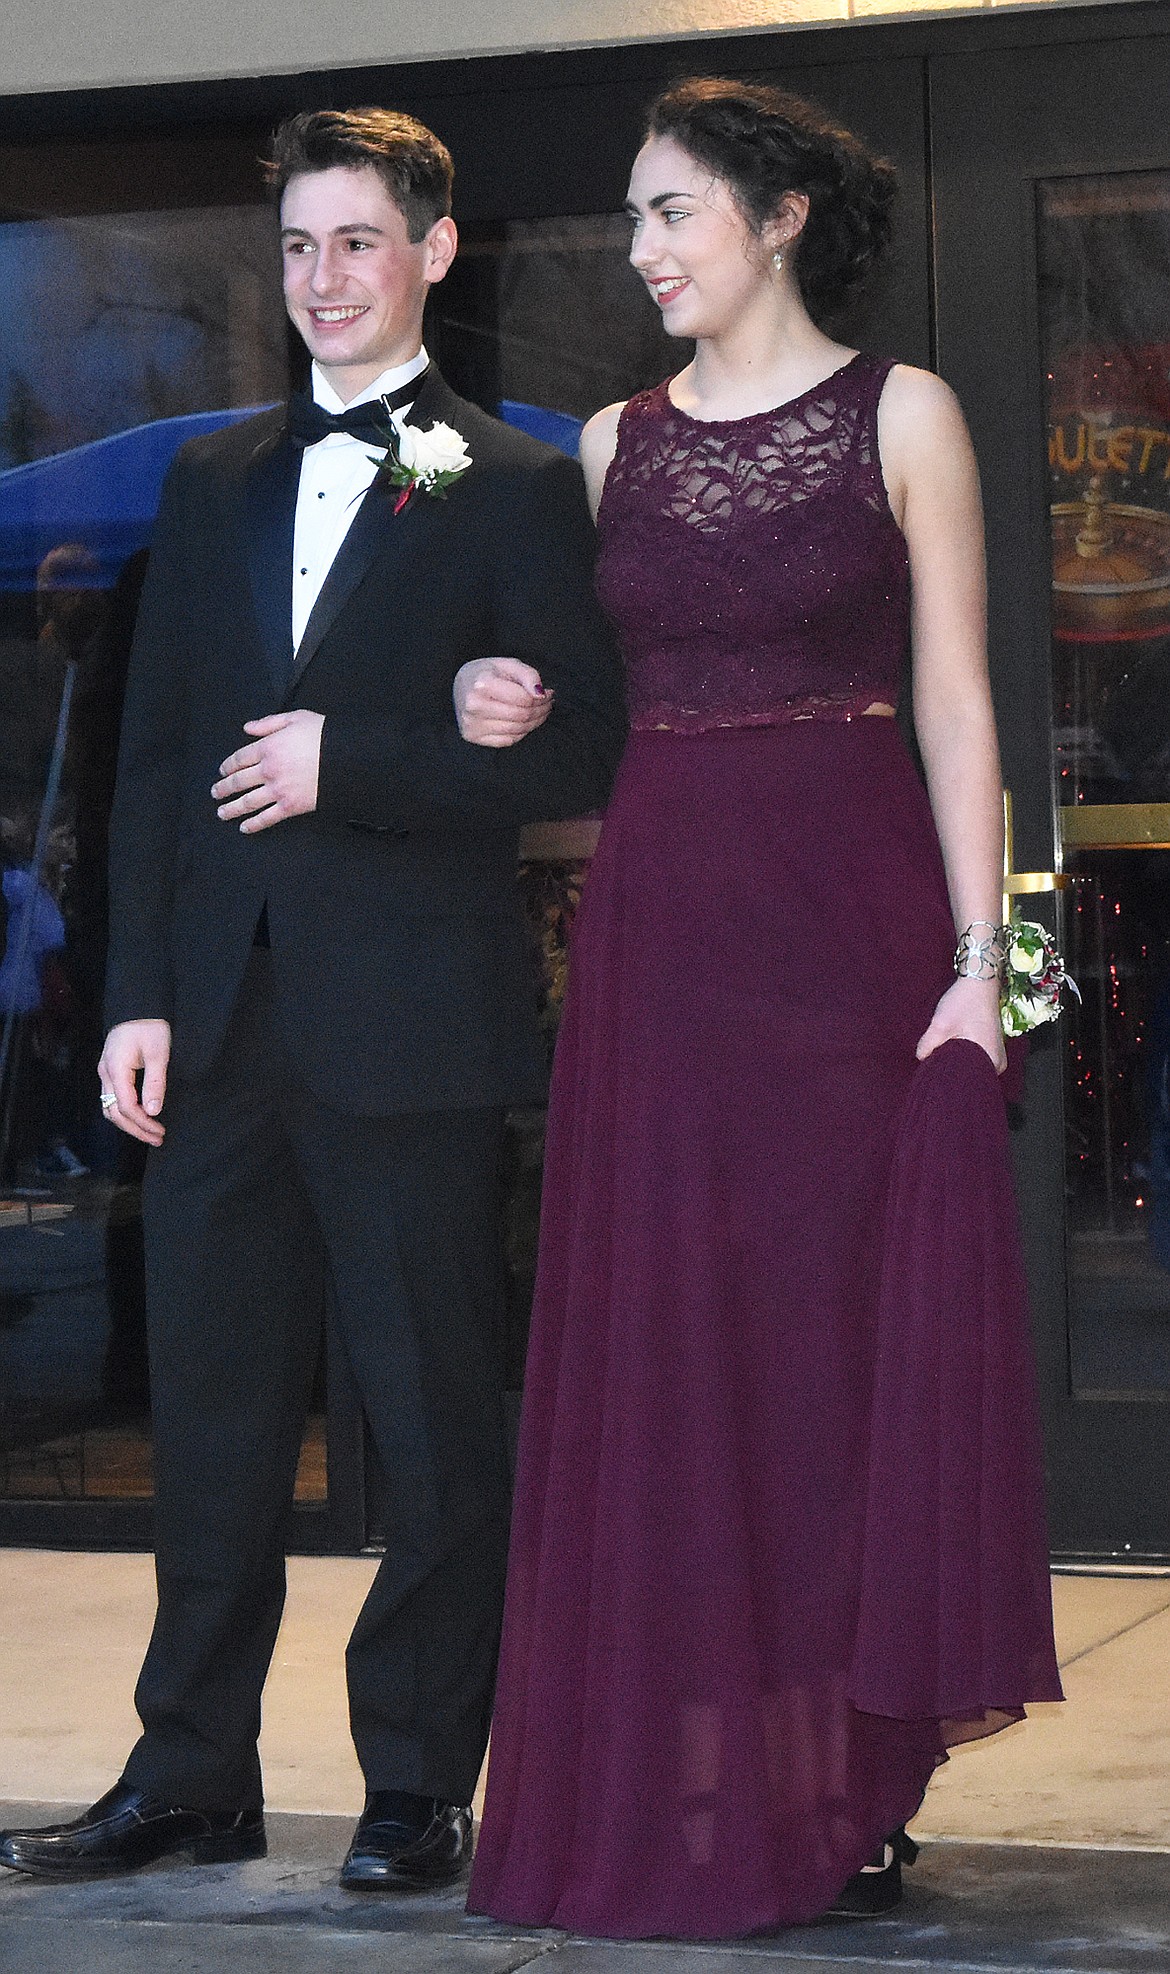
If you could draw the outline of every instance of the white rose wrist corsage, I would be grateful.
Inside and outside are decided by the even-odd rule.
[[[1014,917],[1004,926],[976,921],[961,934],[954,958],[955,972],[960,978],[999,979],[1001,1023],[1006,1037],[1017,1037],[1059,1017],[1061,991],[1065,986],[1079,999],[1079,991],[1067,972],[1052,935],[1040,924]]]
[[[1061,1011],[1061,991],[1066,987],[1080,1000],[1077,984],[1067,975],[1064,961],[1051,934],[1041,924],[1013,917],[1004,929],[1006,950],[1001,986],[1001,1018],[1005,1036],[1018,1036],[1057,1018]]]

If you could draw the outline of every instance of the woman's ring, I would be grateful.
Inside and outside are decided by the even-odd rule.
[[[115,1094],[111,1092],[103,1092],[100,1098],[100,1104],[103,1110],[107,1113],[117,1105],[117,1098]]]

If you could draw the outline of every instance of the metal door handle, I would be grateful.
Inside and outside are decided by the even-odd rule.
[[[1005,787],[1003,793],[1004,815],[1004,868],[1002,910],[1005,923],[1011,918],[1011,900],[1017,896],[1051,893],[1067,888],[1071,880],[1064,872],[1048,871],[1016,872],[1013,867],[1014,853],[1013,805],[1011,791]]]
[[[1006,873],[1004,879],[1004,892],[1006,896],[1053,892],[1068,888],[1071,878],[1063,872],[1046,871],[1042,872]]]

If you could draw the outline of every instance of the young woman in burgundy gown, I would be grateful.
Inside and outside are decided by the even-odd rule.
[[[617,1937],[726,1937],[896,1901],[910,1818],[947,1746],[1019,1719],[1025,1701],[1057,1699],[1037,1414],[1002,1097],[997,965],[1002,861],[1000,770],[987,677],[978,479],[961,413],[937,377],[840,347],[814,324],[885,240],[891,172],[807,106],[747,84],[682,83],[656,105],[631,177],[632,258],[672,333],[697,340],[681,374],[590,421],[581,452],[598,511],[600,592],[624,639],[633,730],[579,913],[550,1111],[540,1264],[522,1429],[508,1598],[487,1799],[469,1907],[501,1919]],[[908,643],[924,789],[892,718]]]

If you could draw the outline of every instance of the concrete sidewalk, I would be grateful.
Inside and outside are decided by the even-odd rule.
[[[915,1969],[953,1974],[1170,1974],[1170,1582],[1163,1577],[1056,1579],[1057,1638],[1069,1703],[1037,1708],[1024,1725],[958,1751],[933,1782],[914,1828],[925,1846],[898,1915],[874,1923],[829,1923],[730,1946],[610,1945],[511,1930],[464,1918],[462,1890],[418,1898],[344,1895],[336,1881],[363,1792],[346,1725],[342,1648],[375,1567],[371,1559],[294,1559],[290,1565],[290,1598],[266,1694],[263,1742],[271,1853],[263,1863],[181,1870],[163,1866],[110,1884],[44,1885],[0,1870],[0,1972],[11,1974],[350,1974],[507,1974],[544,1964],[550,1974],[808,1974],[821,1969]],[[131,1691],[154,1611],[149,1557],[0,1550],[0,1798],[0,1825],[47,1823],[105,1792],[136,1733]]]
[[[1145,1853],[937,1843],[924,1848],[899,1915],[871,1922],[831,1922],[727,1946],[593,1943],[550,1932],[523,1932],[464,1917],[462,1888],[430,1895],[356,1897],[340,1891],[335,1875],[353,1827],[350,1819],[277,1814],[269,1818],[270,1854],[263,1862],[182,1870],[161,1866],[115,1882],[55,1886],[0,1873],[0,1965],[6,1974],[286,1974],[509,1974],[534,1966],[553,1974],[821,1974],[835,1967],[870,1974],[889,1969],[919,1969],[938,1974],[1165,1974],[1170,1967],[1170,1855]],[[41,1820],[46,1806],[0,1806],[2,1821]]]
[[[1024,1724],[958,1750],[934,1778],[913,1831],[920,1838],[1170,1850],[1170,1578],[1085,1576],[1054,1579],[1056,1634],[1068,1704],[1037,1706]],[[149,1555],[0,1550],[0,1797],[46,1804],[94,1801],[115,1779],[139,1730],[131,1697],[154,1612],[153,1564]],[[261,1749],[269,1810],[358,1816],[363,1782],[349,1737],[343,1664],[344,1646],[376,1566],[369,1558],[291,1558],[287,1608],[265,1694]]]

